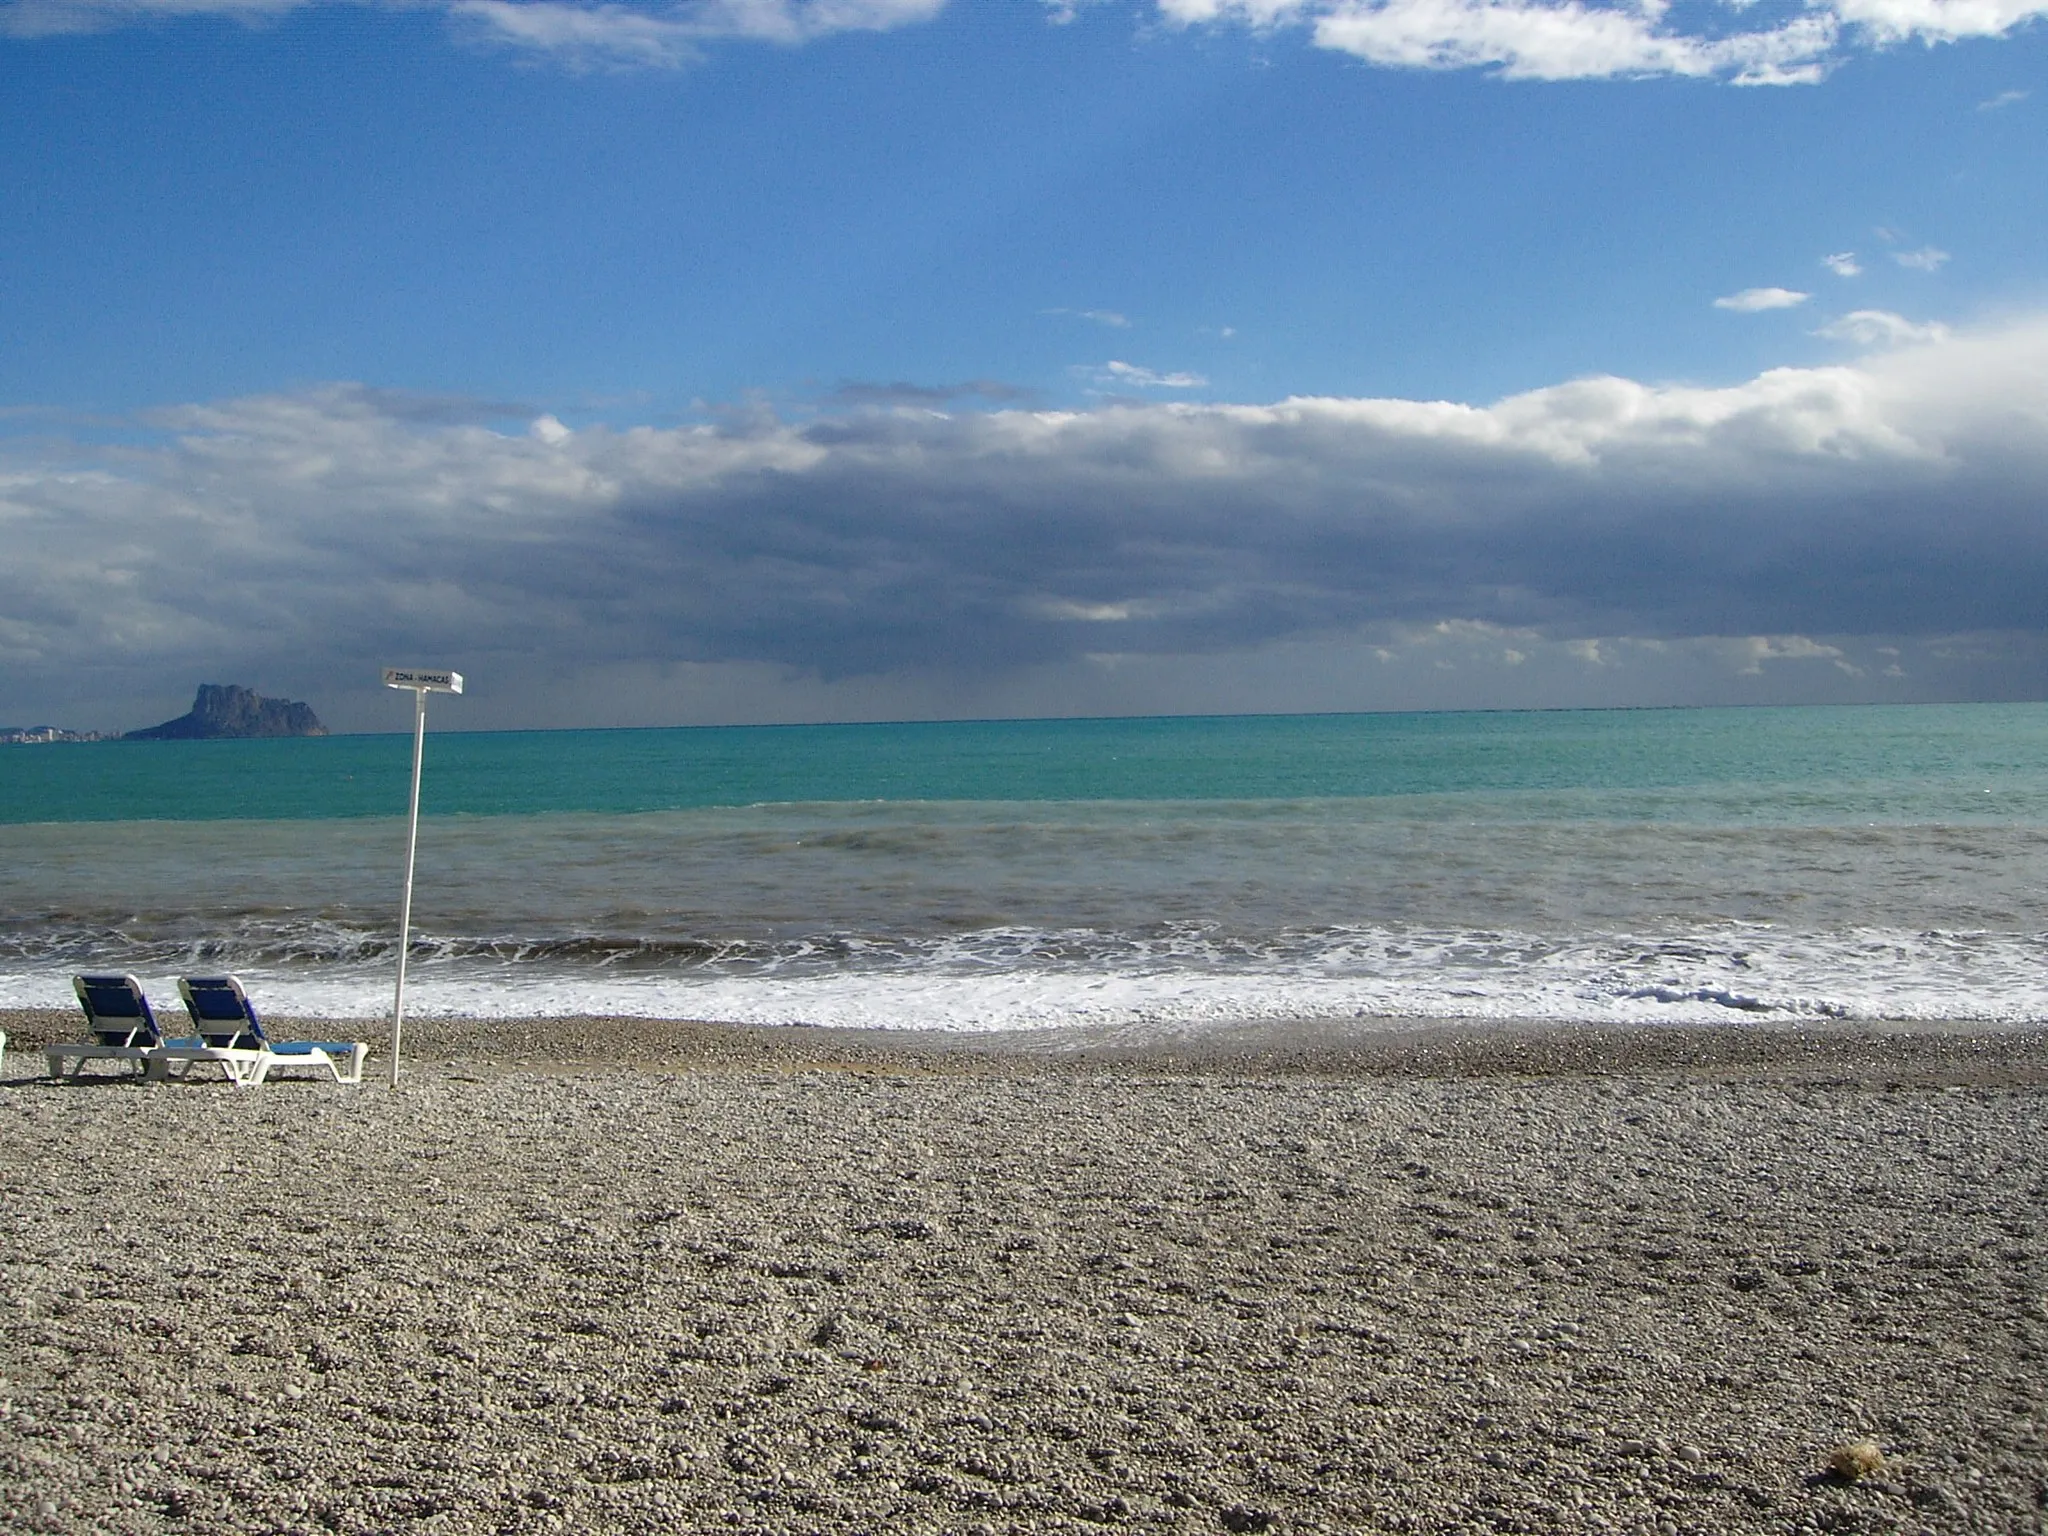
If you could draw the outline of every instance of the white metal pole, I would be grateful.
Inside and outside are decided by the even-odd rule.
[[[418,829],[427,689],[416,687],[416,715],[405,876],[401,913],[401,927],[390,1045],[389,1083],[394,1089],[398,1083],[405,982]]]

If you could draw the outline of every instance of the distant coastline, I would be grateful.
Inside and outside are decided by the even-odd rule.
[[[48,725],[21,727],[0,727],[0,745],[23,745],[90,742],[117,739],[118,733],[104,733],[97,731],[75,731]]]
[[[323,737],[330,734],[309,704],[265,697],[241,685],[200,684],[192,707],[186,714],[151,727],[124,732],[79,731],[48,725],[0,728],[0,744],[42,744],[108,741],[209,740],[296,737]]]

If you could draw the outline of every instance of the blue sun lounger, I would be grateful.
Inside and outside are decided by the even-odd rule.
[[[79,1076],[87,1061],[106,1060],[132,1065],[137,1072],[148,1072],[152,1052],[164,1044],[161,1031],[139,982],[133,975],[78,975],[73,977],[74,990],[87,1017],[92,1040],[82,1043],[53,1044],[43,1048],[50,1077]]]
[[[249,1081],[258,1085],[278,1073],[304,1071],[328,1074],[336,1083],[359,1084],[369,1047],[363,1042],[283,1042],[270,1039],[237,977],[189,977],[178,980],[180,993],[204,1052],[252,1053],[258,1056]],[[181,1044],[167,1047],[166,1055],[186,1055],[192,1048]],[[217,1059],[210,1053],[201,1059]]]

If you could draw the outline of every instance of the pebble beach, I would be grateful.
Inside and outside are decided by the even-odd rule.
[[[1174,1046],[924,1038],[605,1020],[408,1022],[405,1079],[389,1090],[379,1041],[364,1087],[44,1081],[39,1044],[74,1035],[67,1016],[13,1013],[0,1122],[0,1526],[30,1531],[1481,1532],[2048,1532],[2048,1035],[1927,1030],[1428,1030],[1332,1038],[1303,1029]]]

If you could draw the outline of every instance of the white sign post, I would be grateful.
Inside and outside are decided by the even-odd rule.
[[[402,905],[396,988],[391,1028],[389,1082],[394,1089],[398,1083],[400,1045],[418,827],[427,693],[432,692],[463,693],[463,677],[457,672],[386,667],[382,676],[387,687],[415,691],[416,707],[407,850]]]

